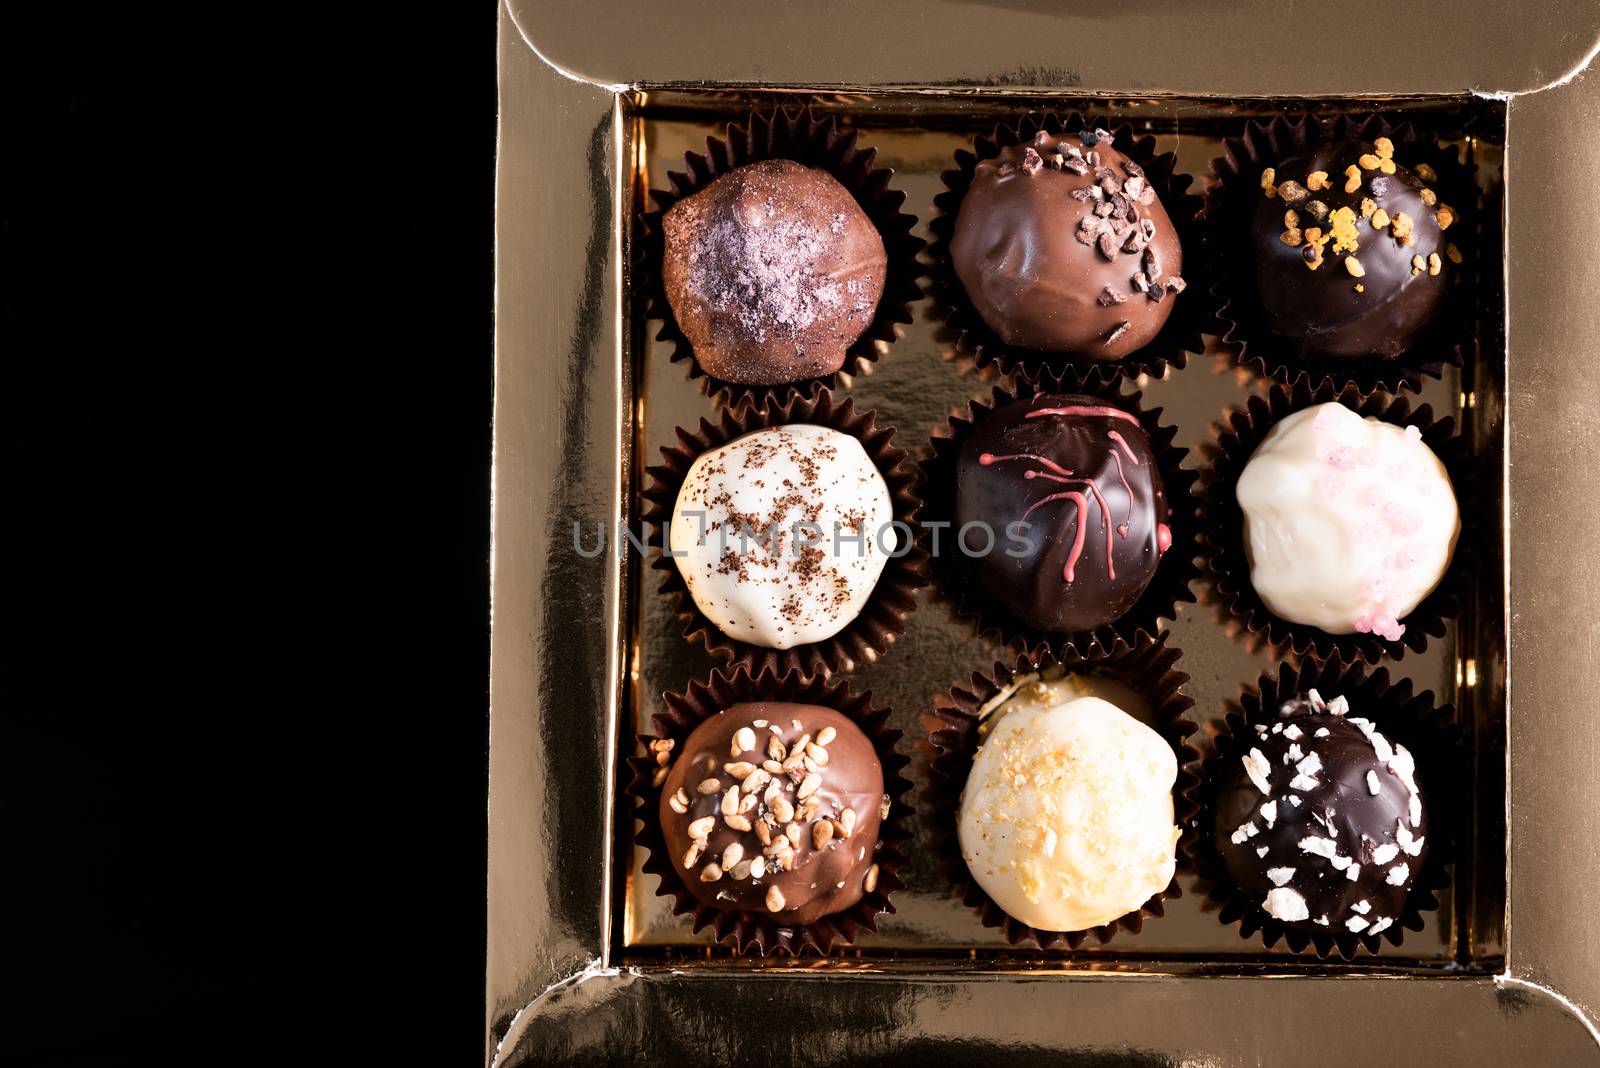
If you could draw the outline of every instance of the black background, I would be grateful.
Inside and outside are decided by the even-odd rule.
[[[62,10],[50,21],[1,15],[0,350],[9,454],[6,695],[0,714],[0,975],[0,1062],[17,1065],[288,1063],[477,1063],[482,1061],[496,12],[489,2],[409,14],[362,8],[349,26],[290,10]]]

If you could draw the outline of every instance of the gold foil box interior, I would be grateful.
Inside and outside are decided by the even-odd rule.
[[[1249,1063],[1275,1049],[1305,1051],[1259,1020],[1364,1012],[1372,1027],[1328,1039],[1310,1060],[1356,1058],[1386,1042],[1494,1064],[1493,1050],[1545,1051],[1553,1064],[1600,1058],[1586,1024],[1600,995],[1600,957],[1584,906],[1593,906],[1597,812],[1594,735],[1569,699],[1586,681],[1562,649],[1597,644],[1592,612],[1600,569],[1594,550],[1555,533],[1591,525],[1596,476],[1557,451],[1600,447],[1584,408],[1598,392],[1575,354],[1595,351],[1596,267],[1577,247],[1580,177],[1600,172],[1594,146],[1572,144],[1568,128],[1600,113],[1593,75],[1522,99],[1458,93],[1423,97],[1307,90],[1286,101],[1203,94],[1090,95],[1047,77],[1035,88],[922,84],[910,89],[758,89],[724,77],[691,86],[596,85],[553,67],[527,46],[527,25],[504,11],[501,38],[502,115],[497,204],[497,348],[487,1054],[505,1063],[667,1058],[667,1051],[742,1050],[741,1040],[693,1042],[727,1006],[777,997],[824,1036],[825,1061],[975,1042],[985,1052],[1126,1050],[1153,1063]],[[952,898],[933,858],[914,859],[881,931],[824,961],[770,962],[731,958],[674,919],[636,864],[631,806],[620,795],[621,762],[660,693],[705,675],[714,662],[687,644],[639,558],[568,554],[571,521],[621,523],[630,516],[643,464],[712,405],[654,338],[627,291],[631,223],[650,190],[723,123],[776,103],[835,112],[894,170],[924,237],[941,171],[972,136],[1026,110],[1104,110],[1154,136],[1197,180],[1242,119],[1296,106],[1377,108],[1449,132],[1477,173],[1506,270],[1488,270],[1475,348],[1462,367],[1426,384],[1420,399],[1470,426],[1488,498],[1471,504],[1469,520],[1497,528],[1466,609],[1443,640],[1391,667],[1457,705],[1475,751],[1469,838],[1442,906],[1400,950],[1332,966],[1242,940],[1189,890],[1137,936],[1073,953],[1014,952]],[[952,358],[926,301],[899,341],[848,388],[912,449],[988,382]],[[851,673],[916,741],[936,695],[996,660],[928,589],[888,655]],[[1227,631],[1221,607],[1201,599],[1170,627],[1202,719],[1214,716],[1272,657]],[[1166,405],[1195,464],[1221,411],[1264,385],[1235,370],[1216,347],[1146,389],[1149,403]],[[1255,1004],[1256,1053],[1239,1048],[1226,1005]],[[1000,5],[993,18],[1018,20],[1031,5]],[[911,751],[918,786],[926,754]]]

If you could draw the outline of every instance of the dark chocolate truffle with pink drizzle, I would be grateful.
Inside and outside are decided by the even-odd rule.
[[[974,426],[962,445],[958,462],[955,516],[959,545],[943,550],[962,552],[982,594],[1032,626],[1057,634],[1079,634],[1113,622],[1137,603],[1171,542],[1170,511],[1148,438],[1134,415],[1091,396],[1044,394],[1003,406]]]

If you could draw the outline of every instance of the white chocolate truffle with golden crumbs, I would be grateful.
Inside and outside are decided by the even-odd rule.
[[[780,650],[822,641],[844,629],[861,612],[896,544],[891,499],[885,480],[856,437],[807,423],[756,430],[699,456],[692,465],[675,502],[669,541],[677,566],[699,610],[729,638]]]
[[[1149,898],[1167,887],[1174,873],[1180,828],[1175,823],[1172,791],[1178,772],[1175,752],[1157,732],[1100,697],[1078,696],[1070,678],[1024,686],[993,713],[988,737],[977,754],[961,801],[958,825],[962,854],[976,883],[1010,916],[1043,931],[1080,931],[1102,925],[1143,906]]]
[[[1363,416],[1332,401],[1295,412],[1273,426],[1242,470],[1236,488],[1252,585],[1269,610],[1288,621],[1317,627],[1331,634],[1372,633],[1396,642],[1405,632],[1402,620],[1439,584],[1448,566],[1460,527],[1457,503],[1445,468],[1414,427],[1401,427]]]

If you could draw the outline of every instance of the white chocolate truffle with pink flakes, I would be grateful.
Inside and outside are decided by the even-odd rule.
[[[1160,734],[1101,697],[1084,695],[1071,678],[1025,686],[992,713],[987,737],[977,753],[959,806],[958,831],[962,855],[975,882],[1010,916],[1042,931],[1074,932],[1103,925],[1139,908],[1170,884],[1180,830],[1175,821],[1172,791],[1178,772],[1176,754]]]
[[[1253,586],[1267,608],[1289,622],[1317,627],[1331,634],[1372,633],[1395,642],[1405,633],[1404,618],[1439,584],[1449,564],[1460,528],[1458,508],[1446,470],[1416,429],[1365,418],[1341,404],[1329,402],[1295,412],[1274,425],[1248,461],[1237,482],[1236,497],[1244,519],[1243,537]]]

